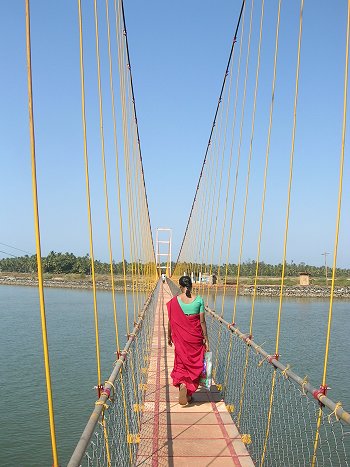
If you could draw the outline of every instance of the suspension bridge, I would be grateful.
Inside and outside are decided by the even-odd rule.
[[[81,112],[84,168],[96,353],[96,384],[98,393],[95,407],[86,408],[87,424],[69,461],[68,466],[194,465],[343,466],[350,464],[350,414],[341,402],[329,399],[328,376],[339,240],[342,211],[344,164],[346,153],[350,1],[343,19],[343,68],[332,73],[336,87],[342,85],[342,100],[332,118],[338,119],[338,181],[334,215],[333,259],[327,324],[323,342],[322,373],[316,381],[292,371],[297,362],[284,362],[280,331],[283,326],[284,294],[289,233],[299,115],[298,110],[304,41],[311,19],[304,19],[307,2],[300,1],[294,17],[284,17],[284,1],[242,0],[238,18],[233,18],[234,34],[194,198],[176,263],[172,263],[170,254],[166,254],[167,261],[162,263],[160,249],[154,247],[141,150],[125,14],[122,0],[85,2],[77,0],[80,64]],[[178,406],[176,391],[169,380],[174,351],[166,345],[166,302],[179,293],[178,278],[184,274],[196,277],[217,275],[216,283],[197,282],[193,289],[205,299],[210,348],[213,353],[213,385],[209,392],[202,388],[194,394],[194,402],[185,407]],[[103,374],[101,363],[100,330],[90,184],[93,173],[90,169],[89,124],[86,60],[84,25],[84,15],[90,7],[93,16],[100,147],[108,250],[110,263],[111,323],[115,330],[115,346],[110,351],[110,375]],[[258,339],[259,329],[254,326],[259,285],[269,189],[274,182],[268,175],[281,165],[287,169],[279,181],[282,207],[275,208],[275,223],[283,224],[281,239],[272,241],[282,245],[278,306],[268,347]],[[59,465],[47,325],[46,321],[39,213],[40,195],[37,182],[35,130],[35,98],[33,84],[30,2],[26,0],[26,48],[33,200],[40,309],[53,466]],[[108,142],[108,153],[113,149],[118,227],[123,271],[120,280],[124,300],[122,309],[117,306],[111,219],[110,176],[108,171],[105,128],[107,117],[112,129],[112,142]],[[255,234],[256,252],[248,325],[241,327],[243,311],[240,307],[241,269],[247,232]],[[238,253],[233,285],[229,281],[233,250]],[[275,110],[278,105],[288,117],[276,128]],[[273,142],[279,138],[284,140],[283,149],[277,158]],[[258,92],[262,72],[265,78],[263,100]],[[260,174],[252,176],[252,165],[259,159]],[[289,54],[279,54],[281,43],[289,46]],[[165,284],[159,278],[161,271],[167,275]],[[101,22],[106,33],[101,40]],[[281,80],[285,91],[280,94]],[[121,329],[124,325],[127,342]],[[106,116],[106,101],[110,110]],[[171,251],[169,241],[163,241]]]

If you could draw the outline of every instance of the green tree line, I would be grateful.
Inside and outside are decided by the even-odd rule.
[[[47,256],[42,258],[43,273],[64,274],[80,274],[87,275],[91,274],[91,263],[89,255],[81,256],[76,256],[72,253],[58,253],[51,251]],[[11,258],[5,258],[0,260],[0,271],[5,272],[32,273],[37,272],[37,266],[36,255],[30,256],[26,255],[21,257]],[[96,260],[94,262],[95,272],[98,274],[110,274],[110,264]],[[113,264],[113,270],[115,274],[123,274],[123,262],[113,263]],[[126,272],[131,272],[132,264],[125,261]]]
[[[287,276],[294,277],[299,275],[299,273],[305,272],[309,273],[313,277],[325,277],[325,266],[314,266],[301,262],[297,264],[292,261],[291,263],[286,263],[285,274]],[[195,273],[201,271],[204,273],[208,273],[211,268],[212,274],[224,276],[226,272],[226,264],[220,266],[220,272],[218,266],[219,265],[213,265],[210,269],[210,265],[189,263],[180,263],[178,266],[180,271],[189,273],[192,271]],[[282,264],[271,264],[263,262],[259,262],[258,276],[275,277],[280,277],[282,273]],[[256,261],[250,260],[242,263],[240,267],[240,276],[249,277],[254,277],[256,272]],[[236,276],[238,272],[238,265],[230,262],[227,266],[227,272],[228,276]],[[350,277],[350,268],[336,268],[336,277]],[[328,266],[328,277],[331,277],[332,272],[332,268]],[[173,270],[175,264],[172,267]]]
[[[89,275],[91,272],[91,263],[89,255],[81,256],[76,256],[72,253],[59,253],[52,251],[47,256],[42,258],[43,272],[57,274],[82,274]],[[37,269],[36,255],[30,256],[26,255],[21,257],[0,259],[0,272],[36,273]],[[294,277],[299,275],[302,272],[308,272],[314,277],[325,277],[325,267],[306,264],[302,262],[298,264],[292,262],[286,264],[286,276]],[[269,264],[264,262],[260,262],[259,267],[259,276],[274,277],[280,277],[282,272],[282,264]],[[211,265],[187,263],[178,264],[180,271],[190,273],[191,271],[196,272],[208,273]],[[241,264],[240,271],[240,276],[255,277],[256,261],[246,261]],[[110,274],[110,264],[95,259],[94,264],[96,274]],[[238,265],[230,262],[227,266],[227,274],[230,276],[236,276],[238,271]],[[346,277],[350,276],[350,269],[346,268],[337,268],[336,273],[336,277]],[[113,262],[113,270],[115,274],[123,274],[123,262]],[[131,273],[132,263],[125,261],[125,265],[127,273]],[[211,269],[213,274],[218,275],[219,271],[218,265],[213,265]],[[223,276],[226,270],[226,264],[220,266],[220,275]],[[332,273],[332,268],[328,267],[328,278]],[[176,263],[172,262],[172,269],[173,271]]]

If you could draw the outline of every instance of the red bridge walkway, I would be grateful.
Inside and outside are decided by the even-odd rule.
[[[232,465],[248,467],[254,465],[231,417],[226,408],[219,392],[214,385],[209,393],[205,388],[197,391],[193,396],[193,402],[185,407],[178,405],[178,389],[172,386],[170,375],[173,366],[174,354],[173,348],[167,347],[167,314],[166,303],[172,296],[168,286],[164,285],[159,297],[159,301],[155,319],[155,324],[146,394],[146,398],[141,427],[141,438],[136,465],[169,466],[189,466],[193,467],[216,466],[228,466]]]

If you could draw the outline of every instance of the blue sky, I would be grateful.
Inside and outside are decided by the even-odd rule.
[[[144,167],[153,232],[159,226],[173,228],[173,251],[177,254],[185,228],[207,143],[241,1],[195,1],[160,2],[124,1]],[[76,1],[45,2],[31,1],[33,76],[39,199],[43,254],[53,250],[84,254],[88,253],[80,98],[79,47],[77,5]],[[346,2],[306,0],[305,4],[293,191],[287,259],[322,265],[322,251],[333,252],[341,135],[343,81],[345,53]],[[24,2],[9,2],[1,6],[0,25],[0,56],[2,67],[0,78],[0,130],[1,195],[0,242],[31,252],[35,251],[31,191],[26,75]],[[282,3],[280,52],[276,86],[275,113],[271,147],[271,157],[262,258],[267,262],[281,262],[288,162],[290,149],[299,1]],[[248,213],[244,257],[253,259],[256,254],[257,224],[264,150],[266,142],[267,112],[271,90],[272,49],[276,16],[276,1],[266,0],[266,10],[252,171],[252,191]],[[88,134],[92,178],[95,254],[97,258],[108,259],[101,169],[93,24],[93,1],[83,1],[88,107]],[[350,265],[349,214],[350,207],[348,149],[346,145],[343,205],[338,264],[345,267]],[[105,96],[105,125],[107,157],[112,145],[108,97],[107,65],[105,49],[104,2],[100,2],[102,81]],[[120,259],[115,186],[113,180],[112,155],[109,160],[113,242],[116,260]],[[251,108],[260,2],[256,2],[247,106]],[[241,208],[237,207],[237,226],[233,237],[235,246],[240,233]],[[249,139],[250,113],[247,109],[243,147]],[[239,200],[243,199],[245,162],[243,158]],[[237,260],[237,246],[232,248],[232,261]],[[16,254],[14,250],[2,246],[0,249]]]

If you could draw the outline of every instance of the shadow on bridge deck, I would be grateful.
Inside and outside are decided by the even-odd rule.
[[[210,392],[203,388],[198,390],[193,396],[193,402],[185,407],[178,404],[178,389],[172,386],[170,375],[173,366],[174,354],[173,348],[168,347],[166,331],[168,321],[167,316],[166,303],[172,296],[168,286],[164,285],[160,295],[156,315],[145,403],[141,429],[141,438],[136,465],[169,466],[189,466],[193,467],[216,466],[250,466],[254,465],[223,401],[220,394],[214,384]]]

